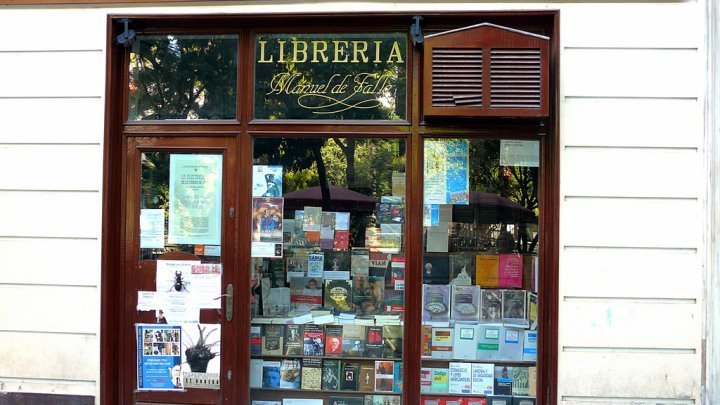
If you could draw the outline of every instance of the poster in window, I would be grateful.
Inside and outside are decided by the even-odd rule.
[[[428,205],[439,204],[469,204],[469,142],[465,140],[426,140],[424,147],[424,204]]]
[[[260,257],[277,258],[282,257],[283,243],[283,198],[254,197],[252,200],[252,234],[251,257]]]
[[[222,155],[172,154],[170,158],[169,217],[168,244],[200,244],[219,245],[221,241],[221,218],[222,196],[221,184],[222,174]]]
[[[164,248],[165,228],[165,214],[163,209],[141,209],[140,220],[140,248]]]
[[[512,140],[500,140],[500,159],[499,163],[502,166],[539,167],[539,141]]]
[[[182,358],[181,327],[177,325],[137,324],[136,328],[137,346],[137,374],[138,390],[178,390],[183,388],[181,370]]]
[[[282,166],[254,165],[253,168],[253,174],[252,197],[282,197]]]

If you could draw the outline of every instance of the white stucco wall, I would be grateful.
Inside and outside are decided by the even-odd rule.
[[[706,142],[703,130],[705,82],[705,3],[664,1],[656,3],[521,3],[245,2],[241,5],[113,7],[84,6],[0,7],[0,64],[4,83],[0,88],[0,353],[0,390],[97,394],[99,374],[99,301],[102,158],[106,17],[108,13],[271,13],[275,12],[432,10],[561,9],[561,89],[560,94],[561,138],[559,399],[563,404],[620,403],[701,403],[703,317],[703,276],[706,263]]]

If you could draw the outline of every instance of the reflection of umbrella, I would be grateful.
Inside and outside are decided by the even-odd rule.
[[[457,222],[472,222],[484,224],[499,223],[504,222],[537,223],[537,218],[534,212],[517,203],[497,195],[477,190],[470,192],[470,205],[453,205],[453,218],[462,219]]]
[[[346,211],[355,210],[369,212],[375,210],[376,201],[365,195],[355,191],[330,185],[329,188],[331,200],[329,206],[338,211]],[[318,186],[286,193],[284,194],[285,208],[293,210],[303,209],[304,206],[322,206],[322,199],[320,187]]]

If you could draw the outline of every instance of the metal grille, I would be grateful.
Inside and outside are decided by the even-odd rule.
[[[435,48],[432,55],[432,107],[482,107],[482,65],[483,53],[482,49],[463,49]]]
[[[491,85],[490,108],[540,108],[541,102],[541,54],[540,49],[491,49]]]

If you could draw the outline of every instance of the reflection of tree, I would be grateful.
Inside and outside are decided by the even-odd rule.
[[[130,67],[130,119],[213,119],[234,118],[236,106],[237,68],[237,40],[233,38],[221,37],[158,36],[141,38],[134,44]]]

